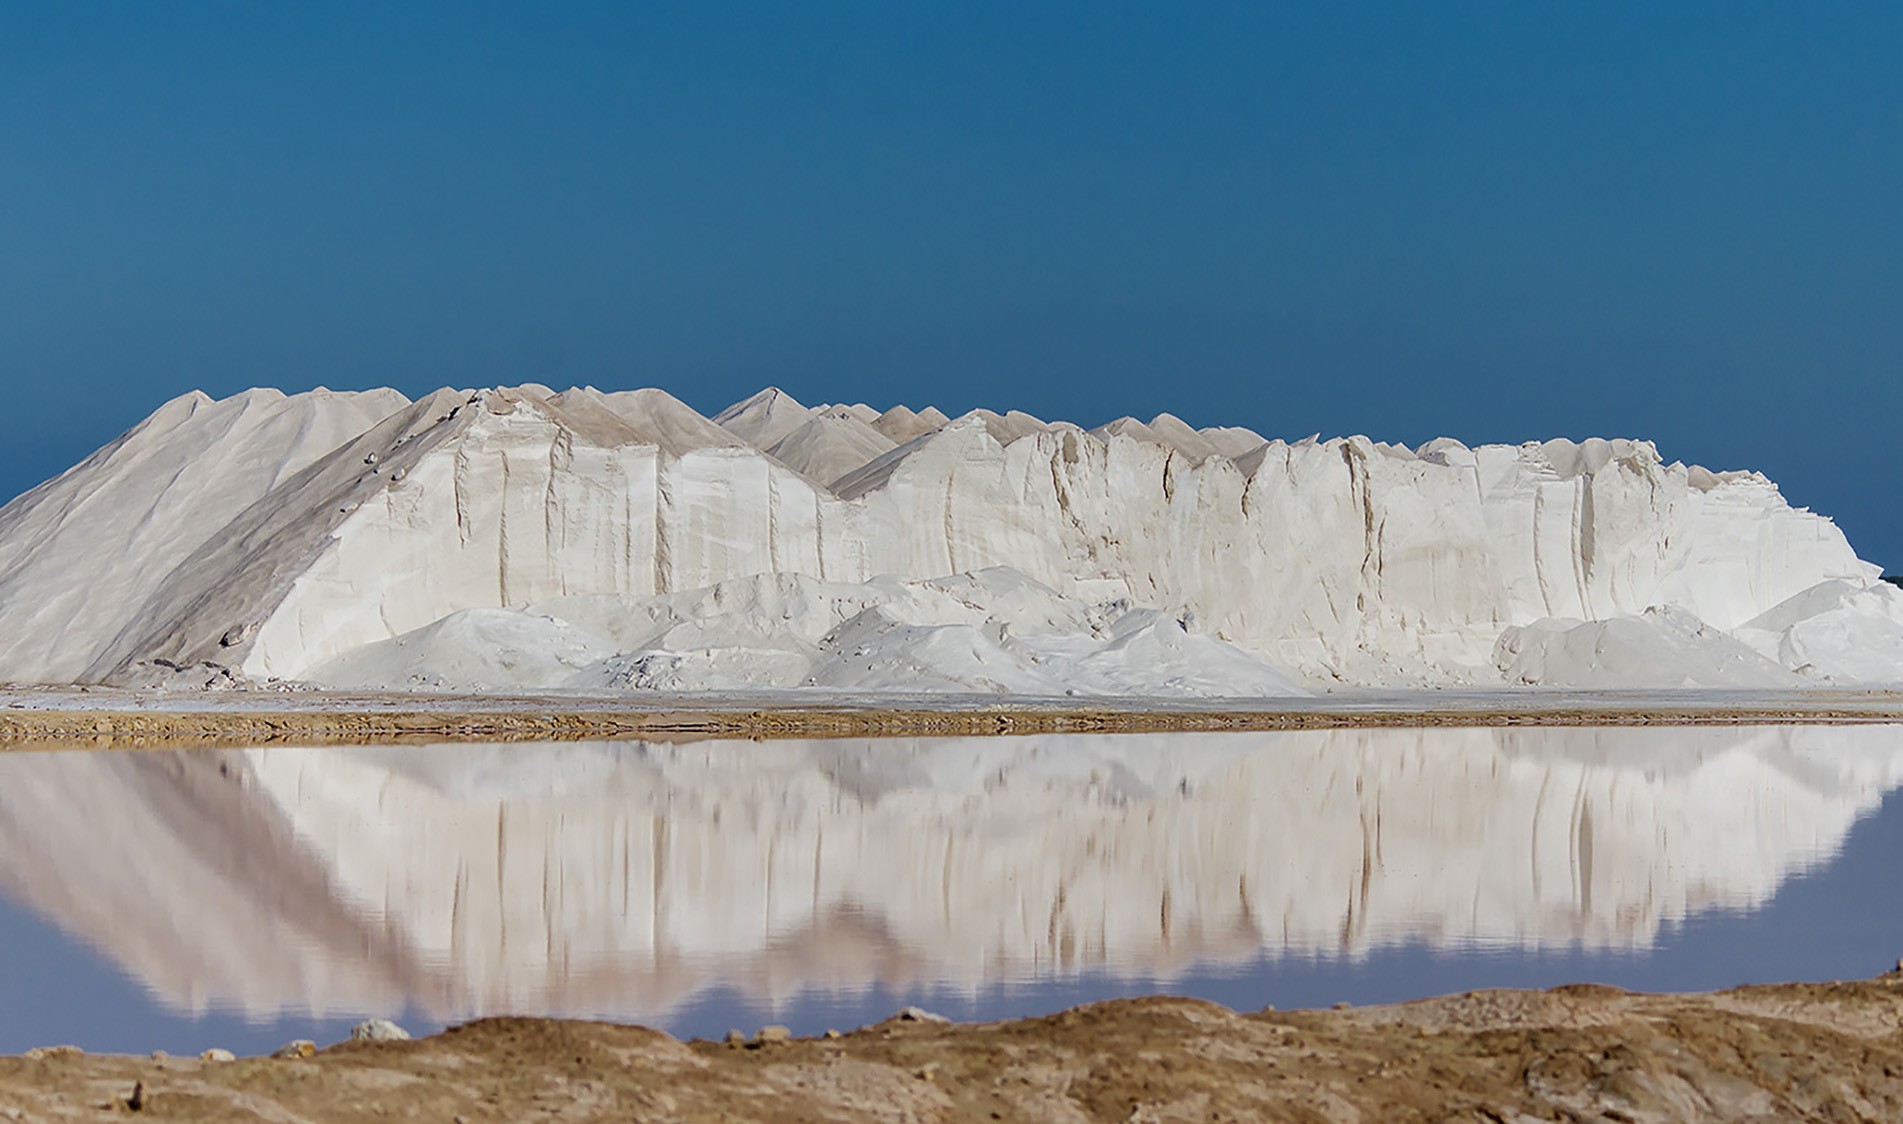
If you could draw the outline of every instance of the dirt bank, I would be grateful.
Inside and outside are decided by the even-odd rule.
[[[1351,1010],[1240,1014],[1200,1001],[1156,998],[1098,1003],[1046,1018],[959,1026],[897,1019],[845,1035],[765,1044],[685,1043],[645,1029],[608,1024],[518,1019],[483,1020],[419,1042],[339,1045],[302,1060],[244,1059],[228,1063],[39,1052],[41,1056],[0,1059],[0,1119],[152,1118],[209,1121],[829,1120],[848,1121],[1458,1121],[1903,1120],[1903,977],[1892,974],[1872,981],[1754,987],[1703,995],[1647,997],[1589,985],[1538,992],[1478,992],[1394,1006]]]
[[[1160,703],[1155,700],[1068,701],[977,696],[817,701],[788,695],[770,699],[697,696],[538,696],[363,694],[336,692],[166,692],[69,687],[0,687],[0,749],[187,747],[196,745],[323,744],[528,740],[779,738],[1286,730],[1363,727],[1720,725],[1903,722],[1903,692],[1881,691],[1701,692],[1548,692],[1514,691],[1351,693],[1300,699]]]

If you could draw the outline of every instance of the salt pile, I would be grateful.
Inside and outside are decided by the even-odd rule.
[[[805,405],[770,389],[707,419],[658,389],[608,393],[528,386],[407,399],[393,391],[181,397],[75,468],[0,509],[0,679],[28,682],[289,682],[390,689],[938,690],[1036,695],[1267,696],[1341,685],[1779,686],[1903,681],[1903,592],[1882,584],[1827,518],[1789,506],[1763,476],[1667,464],[1649,442],[1597,440],[1470,448],[1445,438],[1411,450],[1358,437],[1283,443],[1235,427],[1196,429],[1168,414],[1085,429],[1022,414]]]
[[[335,687],[486,691],[514,688],[695,690],[816,687],[862,690],[983,692],[1041,695],[1265,696],[1303,693],[1293,682],[1214,638],[1189,633],[1194,623],[1116,604],[1085,607],[1004,568],[932,581],[875,580],[861,585],[830,585],[797,575],[760,576],[689,593],[633,599],[561,598],[515,610],[462,610],[411,633],[359,647],[309,671],[306,678]]]
[[[1578,688],[1635,689],[1668,687],[1734,689],[1789,689],[1802,686],[1806,680],[1734,638],[1708,626],[1683,610],[1661,606],[1636,616],[1589,622],[1546,620],[1504,630],[1494,656],[1509,682]]]

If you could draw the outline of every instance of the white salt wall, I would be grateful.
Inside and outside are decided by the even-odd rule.
[[[723,413],[730,434],[655,391],[638,398],[526,388],[469,395],[444,391],[412,407],[395,395],[266,397],[290,423],[182,426],[178,414],[242,411],[245,400],[173,402],[122,443],[145,456],[135,464],[110,449],[0,512],[0,677],[22,680],[126,677],[155,658],[189,664],[211,659],[257,677],[296,678],[363,645],[402,635],[465,609],[521,609],[554,597],[633,598],[692,590],[768,572],[850,584],[882,575],[919,579],[1004,566],[1089,605],[1118,599],[1181,616],[1250,657],[1316,683],[1500,682],[1494,651],[1505,629],[1553,618],[1601,622],[1671,605],[1720,630],[1735,629],[1824,581],[1870,588],[1878,569],[1858,560],[1830,520],[1788,506],[1763,477],[1663,464],[1649,443],[1616,440],[1470,449],[1443,439],[1415,451],[1357,439],[1260,445],[1232,459],[1211,450],[1247,442],[1241,430],[1194,431],[1170,417],[1085,431],[1020,415],[973,414],[921,435],[826,486],[734,436],[755,431],[777,444],[815,422],[863,428],[862,406],[815,413],[775,391]],[[1806,650],[1812,677],[1831,680],[1840,653]],[[907,412],[891,429],[909,433],[920,417]]]
[[[357,513],[269,620],[244,667],[254,674],[293,677],[353,646],[412,629],[462,607],[518,607],[559,594],[639,595],[696,588],[760,572],[794,573],[844,583],[884,574],[923,577],[1004,566],[1063,591],[1113,592],[1140,604],[1193,611],[1217,637],[1308,677],[1462,679],[1484,673],[1501,628],[1550,616],[1601,618],[1638,613],[1657,603],[1679,604],[1721,628],[1739,624],[1821,580],[1873,578],[1828,520],[1790,509],[1764,480],[1742,476],[1699,490],[1684,467],[1662,465],[1649,445],[1597,443],[1599,467],[1567,462],[1573,447],[1482,448],[1471,465],[1428,460],[1356,439],[1260,449],[1251,472],[1222,457],[1194,464],[1166,447],[1117,436],[1103,442],[1073,429],[1034,433],[1002,448],[976,420],[952,425],[906,455],[875,489],[844,501],[749,450],[704,450],[673,459],[648,445],[601,450],[575,444],[556,418],[528,403],[508,415],[479,414],[456,449]]]

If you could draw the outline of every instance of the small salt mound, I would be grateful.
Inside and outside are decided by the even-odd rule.
[[[1003,415],[987,409],[980,408],[963,415],[959,420],[974,419],[983,424],[1000,445],[1009,445],[1020,438],[1032,433],[1049,431],[1050,426],[1042,420],[1022,411],[1012,410]]]
[[[596,597],[555,599],[524,610],[464,610],[403,636],[366,645],[321,665],[305,679],[332,688],[455,690],[528,689],[730,691],[814,687],[853,692],[956,692],[1046,696],[1261,697],[1305,694],[1291,680],[1214,637],[1191,634],[1191,620],[1114,601],[1094,605],[1065,596],[1006,567],[926,580],[877,579],[856,586],[788,574],[759,575],[696,591],[621,601]]]
[[[620,653],[666,647],[674,637],[685,639],[689,633],[675,631],[690,626],[710,635],[723,628],[727,643],[744,647],[759,640],[770,630],[815,642],[847,618],[888,597],[905,584],[890,578],[864,584],[828,582],[793,573],[766,573],[737,578],[700,589],[629,599],[599,596],[553,598],[530,605],[527,610],[566,620],[605,635]]]
[[[1051,696],[1064,695],[1065,686],[1058,676],[1039,669],[1026,654],[1005,645],[1006,630],[995,622],[984,626],[961,624],[916,625],[897,621],[876,607],[854,617],[821,642],[826,654],[812,672],[807,685],[859,691],[946,691]]]
[[[955,421],[914,438],[879,456],[860,468],[831,482],[830,490],[841,499],[854,500],[886,486],[894,475],[900,472],[911,458],[922,455],[921,461],[931,461],[946,452],[944,459],[955,460],[966,450],[975,447],[973,436],[980,432],[992,434],[992,440],[997,440],[995,434],[982,419],[967,415]]]
[[[799,611],[763,612],[734,607],[693,617],[692,608],[676,602],[664,605],[665,626],[634,647],[581,671],[562,686],[593,690],[727,691],[801,686],[820,657],[812,632],[838,620],[838,603],[822,594],[806,599]],[[792,603],[796,598],[768,598],[750,604]],[[749,592],[781,592],[762,582]],[[722,603],[718,595],[700,602],[703,608]],[[655,606],[643,605],[633,615],[652,613]]]
[[[928,407],[922,411],[915,412],[903,405],[898,405],[889,410],[870,423],[872,427],[898,444],[903,444],[943,427],[950,419],[935,407]]]
[[[923,580],[905,581],[887,577],[868,583],[884,612],[900,622],[920,625],[1001,623],[1020,637],[1100,632],[1108,614],[1121,614],[1128,606],[1093,606],[1077,598],[1065,596],[1009,567],[992,567],[981,570]]]
[[[706,419],[661,389],[649,388],[603,394],[590,388],[565,390],[550,401],[559,408],[570,409],[576,399],[592,400],[620,418],[645,440],[676,456],[704,448],[745,447],[745,442]]]
[[[1091,436],[1107,441],[1113,437],[1125,437],[1150,444],[1161,445],[1165,444],[1146,424],[1132,417],[1125,416],[1096,427],[1088,431]]]
[[[1024,636],[994,617],[981,624],[906,624],[881,609],[871,609],[845,624],[821,643],[828,657],[813,674],[812,685],[858,690],[953,690],[1035,695],[1181,697],[1188,698],[1301,696],[1307,693],[1286,677],[1215,638],[1189,634],[1187,621],[1151,609],[1125,612],[1106,627],[1107,639],[1092,639],[1088,633],[1060,632]]]
[[[1135,610],[1123,616],[1110,629],[1112,640],[1079,659],[1074,674],[1079,693],[1114,695],[1161,694],[1178,697],[1288,697],[1308,694],[1290,679],[1213,636],[1192,634],[1190,622],[1154,610]]]
[[[1206,427],[1196,432],[1211,444],[1220,455],[1234,459],[1266,445],[1266,439],[1252,430],[1244,427],[1221,426],[1217,427]]]
[[[1711,688],[1758,689],[1802,686],[1805,680],[1732,637],[1712,628],[1684,610],[1655,607],[1640,615],[1588,622],[1548,619],[1502,632],[1493,657],[1509,682],[1544,686],[1592,689]]]
[[[1156,440],[1196,460],[1202,460],[1221,455],[1218,446],[1208,438],[1170,413],[1160,413],[1146,425],[1150,433]]]
[[[713,418],[713,422],[756,448],[763,451],[784,438],[813,418],[815,413],[778,388],[770,387],[728,407]]]
[[[725,645],[680,651],[667,649],[648,650],[616,656],[572,677],[563,686],[588,690],[647,690],[677,693],[795,688],[807,684],[815,658],[795,644],[782,647]]]
[[[1735,630],[1734,635],[1767,658],[1804,675],[1838,684],[1870,684],[1903,682],[1903,591],[1882,582],[1866,588],[1843,580],[1825,581],[1792,597]]]
[[[331,688],[468,691],[499,691],[563,687],[581,671],[614,654],[607,640],[591,631],[552,617],[512,610],[480,609],[460,611],[410,633],[362,646],[322,664],[308,675],[309,681]]]
[[[813,412],[820,415],[849,417],[870,425],[882,415],[880,411],[864,403],[836,403],[812,407]]]
[[[896,443],[861,420],[848,414],[829,413],[816,415],[765,450],[783,463],[822,484],[828,484],[860,468],[896,447]]]

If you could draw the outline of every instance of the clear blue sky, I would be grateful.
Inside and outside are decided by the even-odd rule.
[[[1611,3],[1125,5],[1098,3],[548,5],[6,4],[0,20],[0,485],[10,495],[58,471],[176,393],[253,385],[428,388],[522,381],[662,386],[708,412],[770,381],[805,399],[1008,407],[1087,423],[1163,411],[1288,437],[1355,432],[1412,443],[1445,433],[1473,442],[1600,434],[1653,437],[1669,458],[1766,471],[1798,502],[1835,515],[1865,556],[1903,570],[1903,530],[1892,517],[1903,332],[1903,4]]]

